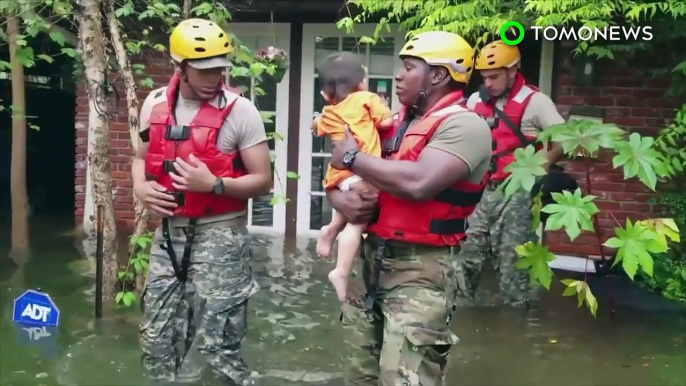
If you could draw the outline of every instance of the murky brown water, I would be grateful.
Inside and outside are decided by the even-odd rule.
[[[577,309],[575,298],[562,298],[560,285],[544,295],[535,310],[519,311],[500,306],[492,276],[488,276],[481,294],[483,306],[461,306],[453,320],[453,329],[461,340],[450,356],[446,385],[686,385],[686,317],[683,313],[647,312],[618,308],[616,317],[610,320],[608,306],[602,304],[596,321],[585,308]],[[34,256],[22,269],[5,260],[0,262],[0,383],[4,386],[25,385],[140,385],[140,356],[137,339],[138,310],[111,312],[103,321],[93,322],[93,278],[73,272],[81,258],[69,240],[55,236],[64,222],[41,222],[34,227]],[[255,236],[254,269],[263,290],[250,302],[250,331],[244,343],[246,360],[259,377],[260,385],[341,385],[342,344],[338,323],[339,307],[325,276],[332,265],[319,260],[313,253],[311,240],[298,240],[295,253],[284,253],[283,240],[271,237]],[[28,289],[38,287],[50,293],[62,312],[59,333],[42,339],[42,346],[21,339],[24,334],[11,322],[13,299]],[[7,255],[6,228],[0,226],[0,259]]]

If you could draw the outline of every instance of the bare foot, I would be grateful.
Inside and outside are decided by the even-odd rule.
[[[331,258],[331,253],[336,236],[335,229],[329,225],[321,227],[321,232],[318,238],[316,248],[317,254],[324,258],[329,259]]]
[[[346,300],[347,278],[348,280],[347,274],[337,269],[333,269],[328,275],[329,279],[333,285],[339,300],[339,301],[343,302]]]

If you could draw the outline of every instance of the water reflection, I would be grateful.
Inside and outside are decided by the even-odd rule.
[[[609,308],[601,306],[596,321],[583,309],[577,309],[575,299],[561,298],[559,286],[542,295],[540,303],[531,310],[515,310],[499,306],[493,274],[488,274],[481,295],[483,306],[461,305],[453,320],[453,329],[461,340],[450,357],[446,385],[582,385],[605,384],[636,385],[683,385],[686,378],[686,319],[682,314],[640,313],[618,310],[615,320],[608,318]],[[29,262],[21,267],[10,261],[0,260],[0,385],[140,385],[140,359],[137,337],[138,310],[108,311],[105,320],[93,322],[92,279],[89,264],[79,263],[82,259],[70,240],[46,237],[35,241],[36,251]],[[284,239],[269,237],[255,237],[254,270],[263,289],[250,301],[250,330],[244,344],[246,360],[259,378],[259,385],[341,385],[342,343],[338,324],[339,306],[325,276],[333,264],[320,261],[313,253],[313,241],[299,238],[292,248],[284,248]],[[12,301],[26,289],[40,287],[54,298],[62,312],[62,323],[56,336],[57,356],[47,355],[40,346],[26,344],[11,321]],[[6,253],[0,248],[0,257]]]

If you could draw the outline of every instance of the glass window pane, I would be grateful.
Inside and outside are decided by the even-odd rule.
[[[393,38],[385,38],[384,41],[379,40],[375,45],[370,45],[370,60],[369,73],[372,75],[377,75],[394,76],[394,68],[397,60],[400,60],[394,56],[395,47]]]
[[[393,78],[370,78],[369,81],[369,91],[377,93],[381,98],[385,100],[390,109],[392,108],[391,104],[392,98],[391,99],[392,93]]]
[[[319,230],[323,226],[328,224],[331,222],[332,214],[332,208],[329,204],[328,200],[324,197],[316,196],[311,196],[310,219],[310,229],[315,230]]]
[[[333,53],[339,52],[339,45],[340,39],[337,37],[316,37],[315,44],[315,74],[317,73],[317,69],[322,63],[327,56]]]
[[[367,65],[367,48],[368,44],[363,44],[359,43],[359,38],[355,37],[342,37],[342,46],[341,51],[345,51],[355,53],[360,59],[365,66]]]
[[[312,157],[311,185],[311,191],[324,192],[323,184],[326,174],[330,160],[330,157]]]
[[[332,153],[332,143],[330,137],[328,136],[321,137],[313,136],[312,149],[312,153]]]
[[[274,209],[271,203],[272,198],[274,194],[270,194],[259,198],[252,199],[252,225],[261,226],[273,226],[273,213]]]
[[[264,95],[258,95],[258,92],[256,90],[255,101],[256,105],[260,111],[276,111],[277,109],[276,104],[277,106],[277,85],[271,77],[266,76],[263,81],[258,83],[257,87],[261,89],[264,93]]]
[[[262,115],[270,114],[269,119],[270,122],[264,122],[265,128],[267,135],[267,140],[270,150],[275,150],[275,145],[276,137],[275,139],[276,125],[276,116],[273,114],[262,112]]]

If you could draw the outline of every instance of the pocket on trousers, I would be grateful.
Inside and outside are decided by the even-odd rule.
[[[401,350],[401,358],[399,372],[404,381],[403,386],[419,386],[428,380],[438,381],[442,378],[450,348],[460,340],[450,330],[440,331],[414,326],[405,326],[405,341]]]

